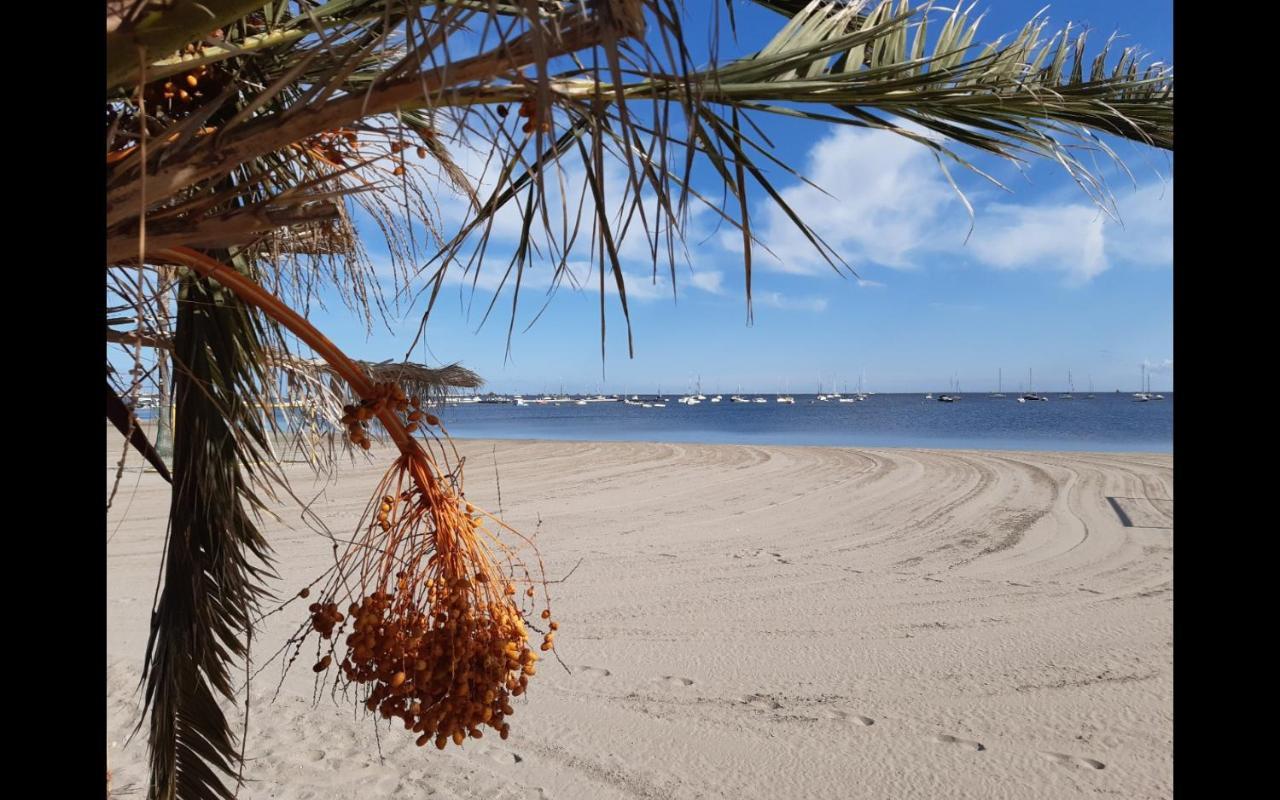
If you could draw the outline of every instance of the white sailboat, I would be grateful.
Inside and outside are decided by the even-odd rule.
[[[1142,370],[1141,385],[1141,391],[1133,395],[1135,402],[1148,402],[1152,399],[1150,393],[1146,391],[1146,386],[1148,381],[1145,366],[1145,361],[1141,366]]]
[[[786,392],[778,395],[777,395],[775,399],[778,404],[795,404],[794,397],[790,396],[789,391],[789,380],[785,385]]]
[[[997,392],[989,396],[995,398],[1005,398],[1006,396],[1002,391],[1002,368],[998,370],[998,385]]]
[[[1069,390],[1065,395],[1061,395],[1059,399],[1066,400],[1070,400],[1074,399],[1074,386],[1071,374],[1069,370],[1068,377]]]

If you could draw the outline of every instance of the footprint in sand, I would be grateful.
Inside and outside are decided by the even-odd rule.
[[[1054,763],[1066,766],[1084,766],[1096,770],[1100,770],[1106,768],[1102,762],[1092,759],[1074,756],[1066,754],[1051,752],[1041,752],[1041,756]]]
[[[981,743],[975,741],[963,739],[947,734],[938,734],[930,737],[930,741],[938,743],[955,745],[975,752],[982,751],[986,749]]]
[[[864,727],[874,725],[876,720],[866,716],[853,714],[839,709],[826,709],[823,713],[829,719],[853,722],[853,723]]]
[[[572,674],[577,675],[581,675],[591,678],[596,678],[607,677],[611,675],[610,671],[606,669],[582,665],[577,665],[570,668]]]
[[[517,764],[522,763],[524,759],[520,754],[495,748],[488,751],[486,754],[489,758],[497,763],[502,765]]]
[[[746,695],[748,696],[739,697],[737,701],[741,704],[745,704],[758,709],[768,711],[773,711],[782,709],[782,705],[772,698],[767,696],[759,695]]]
[[[693,685],[694,681],[688,678],[676,676],[663,676],[657,681],[671,688],[685,688]]]
[[[326,757],[326,753],[322,750],[313,749],[305,752],[304,757],[307,761],[314,762],[318,762],[322,760]]]

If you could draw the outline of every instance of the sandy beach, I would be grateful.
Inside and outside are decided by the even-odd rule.
[[[509,741],[486,738],[440,752],[319,688],[306,652],[282,680],[278,660],[253,679],[244,798],[555,798],[1151,798],[1172,797],[1172,457],[1168,455],[490,441],[464,441],[468,498],[536,537],[550,579],[569,578],[552,587],[562,667],[548,658],[517,705]],[[140,709],[139,677],[168,510],[168,486],[155,474],[138,472],[133,457],[108,520],[108,757],[119,797],[146,796],[146,729],[125,746]],[[375,448],[372,462],[344,465],[336,482],[317,482],[303,464],[290,465],[293,488],[337,537],[350,536],[391,454]],[[263,527],[276,552],[280,597],[296,593],[331,564],[331,541],[305,524],[295,503],[281,501]],[[255,644],[255,659],[265,662],[306,615],[297,601],[265,622]],[[120,451],[118,433],[108,436],[108,486]]]

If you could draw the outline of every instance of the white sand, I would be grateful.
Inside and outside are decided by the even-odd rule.
[[[554,593],[559,652],[574,674],[547,659],[516,708],[509,741],[487,738],[445,751],[415,747],[411,733],[381,724],[381,760],[371,718],[326,693],[313,705],[314,676],[304,654],[271,703],[281,669],[273,664],[254,682],[245,798],[918,798],[1166,798],[1172,795],[1172,456],[1142,455],[466,441],[468,497],[496,511],[495,448],[506,520],[537,537],[552,579],[580,566]],[[145,730],[124,746],[139,709],[137,687],[167,508],[167,486],[156,475],[128,472],[113,509],[108,547],[108,748],[116,788],[145,793]],[[293,594],[327,566],[331,546],[281,503],[282,522],[264,524],[279,560],[281,596]],[[346,470],[314,507],[335,533],[349,535],[389,457]],[[297,602],[267,622],[255,648],[260,659],[274,651],[306,612]],[[291,470],[298,494],[309,497],[320,490],[302,467]],[[1133,527],[1125,526],[1108,496],[1119,500]]]

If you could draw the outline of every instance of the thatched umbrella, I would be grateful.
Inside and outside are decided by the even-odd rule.
[[[909,1],[758,0],[781,15],[779,32],[763,49],[720,63],[695,67],[683,6],[676,0],[301,0],[267,5],[249,0],[117,0],[107,3],[107,289],[134,328],[107,334],[128,347],[136,363],[129,380],[109,383],[108,396],[135,393],[152,375],[142,367],[142,348],[160,344],[171,357],[174,401],[173,494],[164,583],[146,653],[153,799],[231,797],[225,780],[237,776],[241,752],[215,697],[233,695],[230,664],[246,655],[259,602],[266,596],[270,549],[253,520],[262,497],[284,483],[261,408],[282,399],[329,396],[330,413],[345,391],[322,374],[344,357],[285,310],[306,307],[328,286],[370,327],[416,290],[426,292],[424,324],[451,270],[473,276],[483,267],[495,214],[514,201],[524,226],[501,283],[512,286],[512,323],[523,277],[535,259],[550,261],[558,286],[582,241],[598,264],[603,354],[606,275],[626,316],[626,287],[618,253],[625,236],[644,236],[655,266],[664,261],[674,284],[676,252],[691,200],[740,230],[749,315],[753,248],[749,186],[771,199],[838,272],[852,271],[773,186],[765,167],[784,166],[750,117],[769,114],[872,129],[913,139],[946,163],[974,170],[957,145],[1017,162],[1033,156],[1058,162],[1104,210],[1112,204],[1103,183],[1080,159],[1097,151],[1112,155],[1098,132],[1172,150],[1173,71],[1130,48],[1085,58],[1085,37],[1068,28],[1049,36],[1039,15],[1009,40],[980,47],[971,13],[910,6]],[[546,181],[562,181],[561,162],[577,163],[583,215],[564,229],[551,223]],[[382,362],[362,369],[431,388],[473,384],[473,375]],[[499,180],[486,197],[451,157],[463,145],[490,157]],[[367,217],[392,255],[392,292],[367,256],[353,217]],[[458,192],[472,204],[469,218],[457,231],[444,231],[431,199],[436,191]],[[726,209],[691,185],[692,169],[704,162],[733,198]],[[623,163],[625,179],[605,186],[605,155]],[[299,353],[300,340],[325,358],[325,369]],[[370,383],[344,363],[343,382]]]

